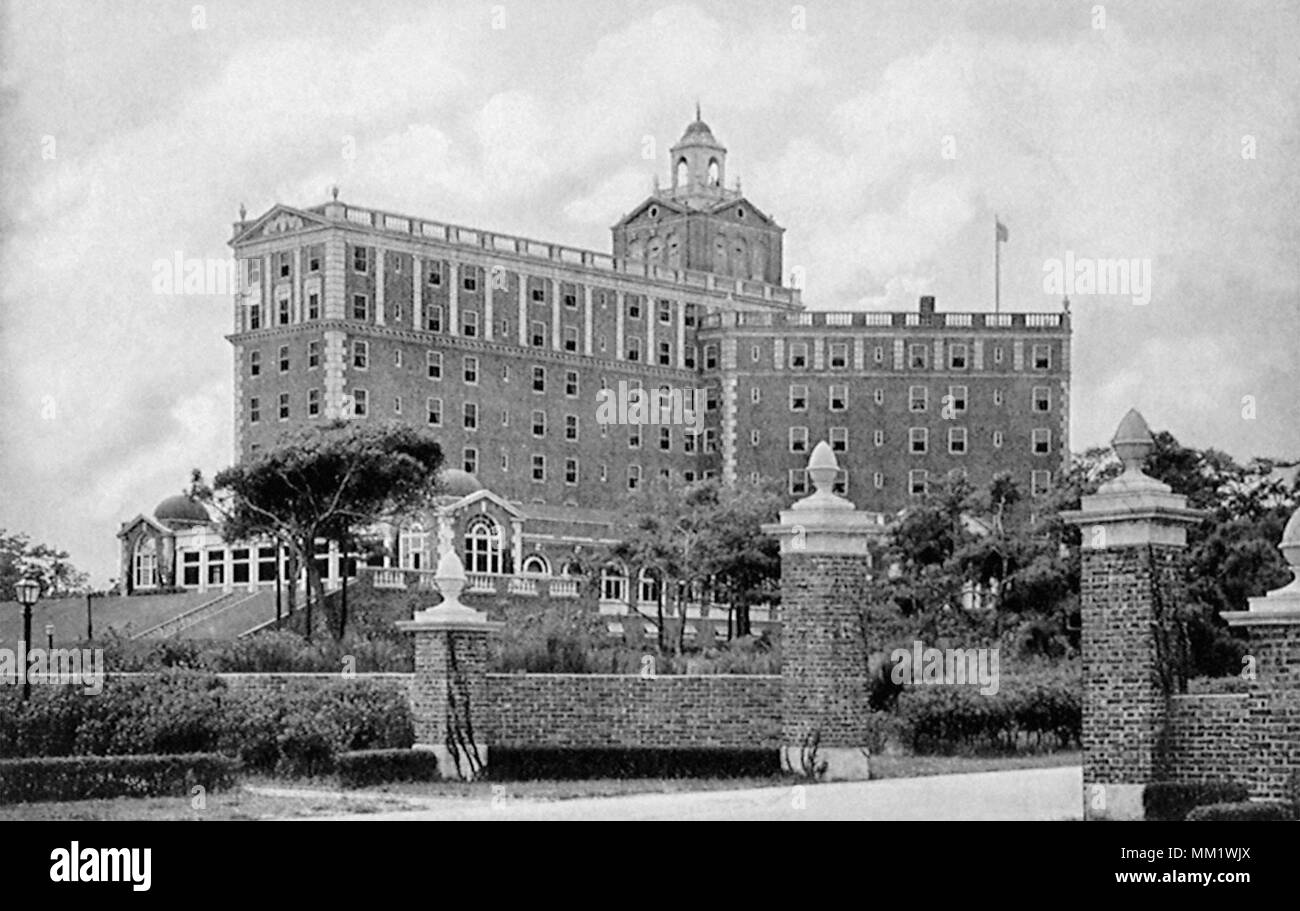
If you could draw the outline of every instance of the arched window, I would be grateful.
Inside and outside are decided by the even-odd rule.
[[[681,260],[680,239],[675,233],[668,238],[667,255],[667,261],[669,266],[673,268],[680,268],[682,264]]]
[[[521,574],[526,575],[550,576],[550,567],[545,557],[539,554],[530,554],[522,561],[521,568]]]
[[[583,571],[582,567],[578,561],[574,559],[570,559],[562,565],[560,573],[561,577],[568,578],[579,577],[583,575]]]
[[[477,517],[470,522],[465,535],[465,553],[468,572],[499,574],[502,570],[502,558],[501,533],[496,523],[485,517]]]
[[[133,559],[134,588],[152,588],[158,586],[157,543],[154,537],[143,537],[138,541],[134,550]]]
[[[662,240],[658,237],[653,237],[648,241],[647,252],[647,259],[652,262],[659,262],[663,251]]]
[[[643,571],[640,575],[639,584],[638,600],[643,602],[658,603],[660,586],[658,577],[648,571]]]
[[[718,186],[720,175],[720,168],[718,159],[714,158],[709,160],[708,169],[708,176],[707,181],[709,186]]]
[[[616,564],[608,564],[602,568],[600,591],[602,600],[611,601],[626,601],[627,580],[624,570]]]
[[[416,523],[402,530],[399,543],[401,567],[407,569],[421,569],[426,567],[426,537],[422,524]]]
[[[685,187],[688,182],[688,166],[685,157],[679,159],[676,165],[673,184],[674,188]]]

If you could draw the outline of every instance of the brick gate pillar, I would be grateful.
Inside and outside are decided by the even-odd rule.
[[[1111,442],[1124,467],[1121,475],[1102,485],[1095,495],[1083,496],[1080,510],[1063,517],[1082,528],[1081,604],[1083,681],[1083,805],[1085,818],[1142,819],[1144,786],[1168,773],[1161,766],[1162,742],[1166,720],[1170,663],[1162,660],[1161,649],[1170,648],[1161,632],[1184,596],[1182,577],[1187,525],[1200,521],[1201,513],[1186,507],[1186,498],[1172,493],[1169,486],[1143,473],[1141,466],[1155,445],[1147,424],[1136,410],[1128,411]]]
[[[1279,547],[1293,575],[1289,584],[1266,595],[1249,599],[1249,611],[1221,612],[1220,616],[1232,627],[1246,629],[1250,644],[1247,657],[1254,662],[1256,686],[1250,691],[1251,742],[1241,747],[1252,750],[1250,780],[1252,796],[1269,799],[1295,799],[1294,789],[1300,782],[1300,756],[1300,509],[1296,509],[1285,527]]]
[[[850,501],[832,492],[839,465],[825,441],[814,448],[807,471],[816,491],[780,513],[780,523],[764,526],[765,532],[778,536],[781,543],[782,653],[782,765],[795,773],[819,773],[831,781],[868,778],[868,649],[861,625],[861,611],[871,570],[871,544],[887,536],[884,515],[856,510]]]
[[[503,625],[488,621],[486,615],[460,603],[459,596],[467,581],[462,562],[453,549],[448,546],[439,560],[435,581],[444,600],[435,607],[414,612],[413,620],[397,622],[399,628],[414,634],[414,680],[410,696],[415,729],[415,748],[434,751],[443,778],[470,780],[479,777],[487,766],[491,718],[486,712],[488,636]]]

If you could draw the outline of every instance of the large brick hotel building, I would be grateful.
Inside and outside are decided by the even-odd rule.
[[[548,577],[551,594],[574,591],[567,577],[614,539],[617,504],[629,489],[664,473],[688,480],[712,476],[732,481],[778,478],[792,498],[809,490],[805,470],[812,445],[826,438],[838,454],[841,490],[863,510],[895,513],[953,470],[965,470],[976,484],[1009,470],[1027,491],[1049,486],[1068,454],[1069,313],[939,312],[929,297],[912,313],[806,311],[799,290],[782,285],[782,227],[726,182],[726,151],[698,116],[671,151],[672,179],[613,226],[613,255],[352,206],[337,199],[304,210],[277,205],[260,217],[236,223],[231,243],[239,265],[233,331],[235,436],[238,458],[272,445],[282,432],[334,419],[410,421],[437,431],[447,459],[443,513],[420,528],[390,531],[396,566],[428,570],[436,551],[435,523],[445,524],[477,585],[527,594]],[[137,516],[119,532],[128,589],[168,585],[252,589],[276,578],[273,548],[227,546],[204,521],[201,511],[168,500],[151,516]],[[697,436],[679,424],[601,424],[598,391],[635,388],[704,389],[704,432]],[[628,583],[614,575],[601,585],[606,606],[620,601]],[[339,577],[339,555],[321,553],[323,574],[334,583]]]

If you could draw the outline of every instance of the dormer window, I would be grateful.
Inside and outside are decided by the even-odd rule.
[[[648,211],[649,217],[652,218],[658,218],[659,214],[659,210],[657,206],[651,206]]]

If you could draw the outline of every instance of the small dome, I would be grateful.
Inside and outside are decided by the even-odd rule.
[[[1285,527],[1281,539],[1280,546],[1287,547],[1293,547],[1300,546],[1300,508],[1298,508],[1290,518]]]
[[[204,505],[180,493],[162,500],[154,510],[154,519],[170,527],[178,525],[197,524],[206,524],[212,521]]]
[[[485,488],[473,474],[464,471],[460,469],[447,469],[441,473],[438,484],[438,494],[462,498]]]

